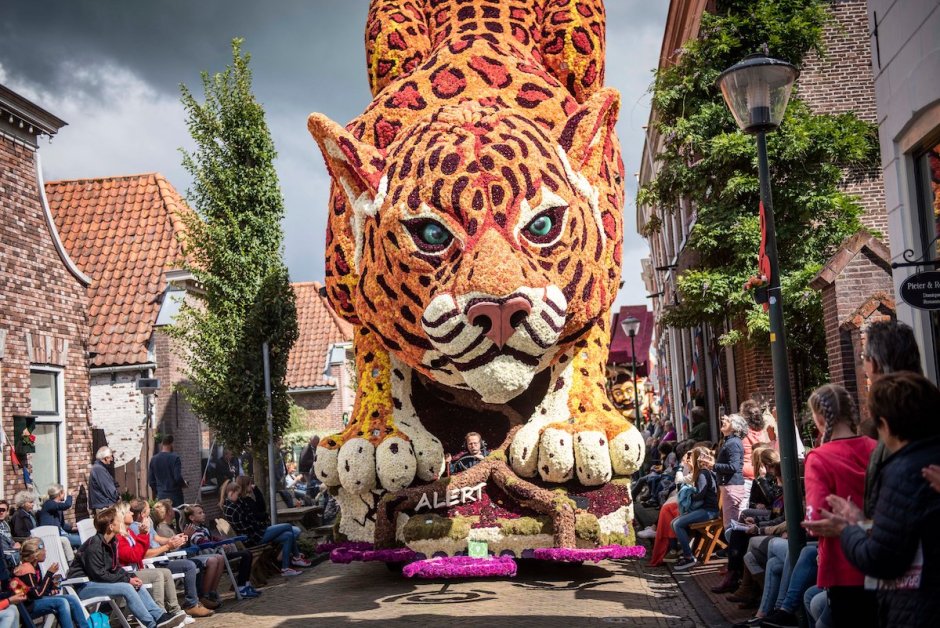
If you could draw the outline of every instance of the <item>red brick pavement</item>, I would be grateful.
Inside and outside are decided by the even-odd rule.
[[[344,565],[323,563],[292,579],[274,578],[259,599],[226,603],[214,617],[198,620],[195,628],[231,628],[241,626],[255,628],[290,628],[356,625],[445,627],[462,625],[519,627],[629,625],[634,626],[672,628],[723,625],[703,621],[665,567],[649,568],[644,561],[607,561],[598,565],[588,564],[579,567],[539,564],[523,564],[516,579],[449,581],[424,581],[407,579],[375,563]]]

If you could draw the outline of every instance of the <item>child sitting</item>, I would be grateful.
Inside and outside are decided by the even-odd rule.
[[[14,578],[11,584],[14,591],[26,596],[26,606],[33,619],[52,613],[54,614],[61,628],[87,628],[87,622],[80,601],[72,596],[60,594],[55,577],[59,570],[58,562],[50,565],[46,575],[42,574],[39,565],[46,558],[43,542],[39,538],[31,537],[22,542],[21,553],[21,562],[14,571]]]
[[[193,547],[207,546],[224,539],[212,535],[209,529],[205,526],[206,516],[202,507],[198,505],[187,506],[183,511],[184,531]],[[236,559],[240,559],[238,572],[236,576],[236,585],[241,596],[248,598],[258,597],[260,593],[249,582],[251,572],[253,556],[250,551],[236,549],[234,545],[228,544],[223,546],[223,550],[230,561]],[[200,556],[206,556],[217,559],[207,562],[203,578],[203,589],[210,600],[218,601],[218,595],[217,591],[224,567],[222,557],[217,555],[215,547],[201,550]]]

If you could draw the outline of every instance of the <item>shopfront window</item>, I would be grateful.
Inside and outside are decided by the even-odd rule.
[[[32,432],[35,437],[35,452],[29,455],[34,485],[42,494],[50,484],[65,483],[62,462],[64,422],[63,388],[61,379],[62,373],[57,370],[35,369],[30,372],[31,385],[30,392],[32,414],[37,417],[36,424]]]
[[[922,244],[925,260],[935,260],[940,259],[940,243],[938,239],[940,235],[940,140],[937,140],[917,157],[916,162],[919,213],[922,221]],[[933,349],[936,354],[937,365],[940,365],[940,312],[933,310],[930,314],[933,334]],[[925,270],[940,269],[940,267],[924,266]]]

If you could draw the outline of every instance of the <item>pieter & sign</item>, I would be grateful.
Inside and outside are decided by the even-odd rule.
[[[901,281],[900,292],[901,299],[914,308],[926,310],[940,310],[940,271],[933,270],[914,274]]]

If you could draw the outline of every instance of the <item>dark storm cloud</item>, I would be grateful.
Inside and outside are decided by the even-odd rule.
[[[359,114],[371,100],[367,83],[363,40],[368,0],[42,0],[7,0],[0,21],[0,80],[69,121],[52,145],[42,149],[47,179],[108,176],[148,171],[162,171],[182,193],[189,187],[189,176],[181,167],[177,147],[191,145],[179,100],[179,83],[184,83],[201,98],[200,71],[219,72],[231,61],[230,39],[244,37],[244,50],[251,53],[255,95],[264,106],[278,153],[276,164],[287,210],[284,226],[286,259],[293,281],[321,279],[329,181],[323,162],[304,125],[310,111],[321,111],[343,124]],[[608,0],[607,83],[621,90],[622,104],[618,126],[627,172],[627,204],[625,208],[624,278],[627,282],[618,302],[644,302],[638,260],[646,254],[645,243],[635,234],[635,173],[641,156],[644,126],[648,118],[650,71],[657,63],[668,0]]]

